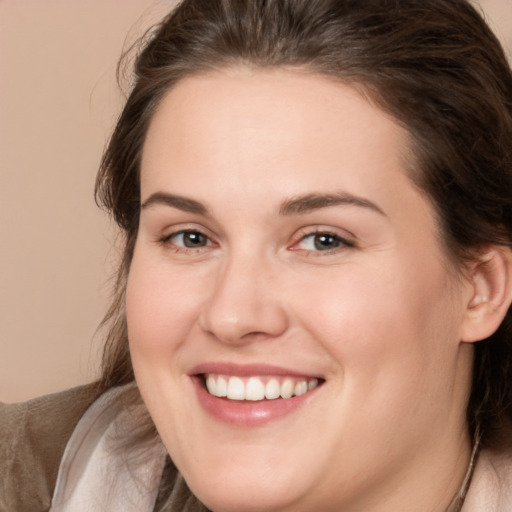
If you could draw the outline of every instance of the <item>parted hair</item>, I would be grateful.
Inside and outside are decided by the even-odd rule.
[[[409,131],[413,158],[408,172],[412,181],[429,197],[436,210],[442,242],[447,253],[461,270],[485,247],[494,244],[512,247],[512,74],[502,47],[479,13],[467,0],[184,0],[141,40],[128,97],[103,157],[96,184],[96,201],[110,212],[123,233],[123,255],[118,269],[112,304],[103,323],[108,328],[99,391],[134,381],[128,345],[124,300],[126,284],[138,230],[140,207],[140,164],[146,133],[154,112],[172,86],[185,77],[241,65],[264,69],[275,68],[299,69],[326,76],[357,89]],[[512,309],[494,335],[475,344],[472,389],[466,410],[470,431],[481,428],[483,445],[492,445],[512,422]]]

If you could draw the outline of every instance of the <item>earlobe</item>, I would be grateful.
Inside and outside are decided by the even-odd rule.
[[[507,313],[512,301],[512,252],[509,248],[501,246],[492,246],[475,262],[471,272],[470,283],[472,287],[472,295],[467,305],[462,327],[461,340],[465,342],[476,342],[491,336],[498,328]]]

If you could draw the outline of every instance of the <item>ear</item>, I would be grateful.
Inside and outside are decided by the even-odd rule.
[[[485,251],[473,265],[471,269],[470,282],[472,289],[472,295],[467,305],[462,326],[461,341],[466,342],[475,342],[486,338],[494,333],[502,322],[512,302],[512,252],[509,248],[501,246],[493,246]]]

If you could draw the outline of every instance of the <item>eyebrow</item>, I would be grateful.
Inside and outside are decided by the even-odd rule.
[[[175,208],[187,212],[205,216],[209,216],[209,213],[206,207],[201,203],[192,199],[177,195],[163,192],[157,192],[150,195],[141,206],[141,211],[155,205],[163,205]]]
[[[306,214],[316,210],[334,206],[355,206],[372,210],[384,216],[387,216],[382,209],[374,203],[366,199],[344,192],[329,194],[315,193],[295,197],[283,202],[279,210],[279,214],[285,216]],[[175,208],[190,213],[206,216],[210,216],[208,209],[201,203],[195,200],[178,195],[164,192],[155,192],[148,197],[141,206],[141,211],[155,205],[162,205]]]
[[[366,199],[344,192],[330,194],[322,194],[318,193],[309,194],[292,198],[283,203],[280,209],[280,214],[284,216],[302,214],[306,214],[316,210],[333,206],[345,205],[350,206],[355,206],[372,210],[386,217],[385,212],[376,204]]]

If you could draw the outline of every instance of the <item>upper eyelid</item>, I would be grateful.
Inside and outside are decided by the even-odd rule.
[[[322,234],[328,234],[340,239],[348,246],[357,246],[357,237],[352,233],[345,229],[319,225],[320,226],[305,226],[296,230],[294,234],[290,237],[291,241],[289,242],[288,247],[294,246],[307,237]],[[204,236],[213,244],[218,245],[220,240],[218,236],[208,228],[204,226],[199,226],[193,222],[191,223],[184,223],[181,225],[169,226],[163,229],[157,237],[158,241],[168,241],[173,237],[181,233],[196,232]]]
[[[180,229],[174,230],[166,234],[160,236],[155,240],[157,244],[167,251],[171,251],[177,255],[200,255],[205,253],[205,251],[210,251],[218,245],[212,237],[206,234],[202,230],[196,229],[188,229]],[[171,238],[181,235],[183,236],[187,233],[198,233],[207,239],[207,244],[194,247],[189,247],[184,243],[178,243]]]
[[[305,240],[311,237],[319,235],[330,235],[339,240],[343,244],[348,247],[356,246],[354,241],[347,237],[342,236],[336,233],[328,231],[317,231],[305,235],[299,238],[293,245],[296,245]],[[333,248],[334,251],[337,248]]]
[[[216,245],[214,241],[208,236],[201,232],[194,230],[183,230],[172,234],[164,240],[170,240],[177,236],[181,236],[183,244],[185,244],[185,238],[187,234],[193,233],[198,234],[204,238],[206,243],[197,247],[188,247],[188,249],[202,249]],[[175,241],[173,244],[178,245]],[[180,246],[181,248],[181,243]]]
[[[349,231],[345,229],[323,226],[313,227],[309,227],[301,228],[296,233],[296,240],[298,241],[308,236],[319,234],[330,234],[335,236],[343,240],[354,243],[357,241],[356,235]]]
[[[202,234],[210,238],[214,237],[213,231],[209,229],[202,225],[198,225],[197,223],[193,222],[182,222],[170,225],[169,225],[158,230],[162,233],[163,237],[173,236],[174,235],[185,232],[197,232]]]
[[[301,240],[312,236],[321,235],[330,235],[338,239],[343,240],[349,242],[351,242],[350,237],[341,235],[338,233],[332,231],[324,230],[320,230],[309,233],[307,233],[300,238]]]
[[[162,235],[161,238],[163,240],[168,240],[176,236],[181,234],[192,233],[197,233],[202,235],[206,237],[209,241],[213,242],[213,237],[209,233],[205,232],[206,230],[195,228],[182,228],[178,229],[175,229],[169,232]]]

